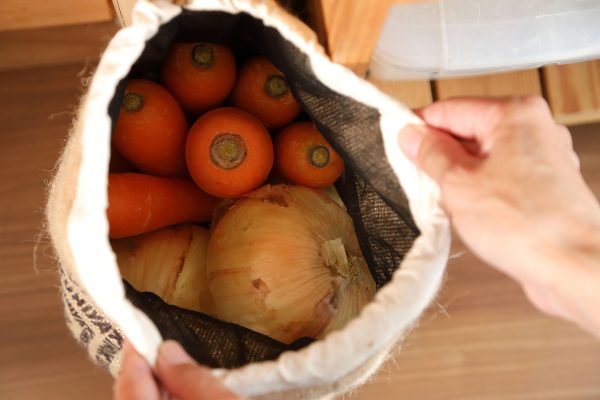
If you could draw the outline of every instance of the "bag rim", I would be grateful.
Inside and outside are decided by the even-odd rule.
[[[415,322],[434,297],[441,282],[450,248],[449,222],[439,205],[439,187],[405,157],[397,144],[398,133],[406,124],[422,124],[421,120],[406,107],[382,92],[344,67],[329,60],[318,43],[314,33],[272,1],[234,0],[191,0],[184,7],[193,11],[221,11],[233,14],[245,13],[278,30],[281,35],[305,54],[317,78],[332,90],[378,110],[386,156],[406,194],[416,224],[421,232],[390,282],[380,289],[372,302],[365,306],[360,315],[342,329],[297,351],[283,353],[278,359],[250,364],[240,368],[213,370],[232,390],[243,395],[258,395],[298,388],[331,384],[359,369],[361,365],[385,350]],[[76,274],[84,289],[107,316],[119,326],[139,352],[153,365],[162,337],[150,319],[126,299],[115,257],[108,239],[108,222],[105,217],[111,124],[108,112],[101,113],[97,110],[107,110],[117,85],[127,74],[144,49],[146,41],[156,34],[159,27],[180,14],[182,8],[167,1],[140,0],[135,6],[132,25],[119,31],[111,41],[101,59],[81,111],[81,162],[77,177],[77,188],[67,224],[68,241],[76,266]],[[371,368],[362,375],[363,381],[375,368]],[[92,231],[89,226],[99,227]]]

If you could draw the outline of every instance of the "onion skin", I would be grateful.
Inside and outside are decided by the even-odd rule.
[[[182,224],[159,229],[155,231],[140,235],[111,241],[122,277],[127,281],[137,290],[143,292],[151,292],[157,295],[166,303],[187,309],[202,312],[209,315],[214,315],[214,303],[208,287],[208,279],[206,273],[206,253],[209,237],[209,233],[207,229],[191,224]]]
[[[207,253],[207,269],[210,289],[216,305],[216,316],[223,320],[241,325],[288,344],[302,337],[318,338],[331,331],[343,327],[347,321],[357,315],[364,304],[371,300],[375,291],[375,285],[362,256],[350,217],[342,208],[320,191],[298,186],[267,185],[234,203],[213,227]],[[346,258],[354,260],[351,274],[346,274],[327,264],[322,253],[324,244],[337,239]]]

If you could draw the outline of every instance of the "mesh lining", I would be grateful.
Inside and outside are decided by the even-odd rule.
[[[132,68],[128,78],[145,78],[157,80],[159,67],[172,41],[196,41],[201,37],[204,41],[221,42],[233,47],[238,63],[258,52],[268,57],[285,75],[304,112],[316,123],[319,129],[344,160],[347,168],[344,174],[336,183],[336,187],[352,218],[362,250],[378,289],[389,281],[393,273],[419,233],[408,210],[406,197],[385,157],[377,110],[332,91],[317,79],[309,66],[307,57],[287,41],[274,29],[265,27],[262,23],[246,14],[233,15],[221,12],[197,12],[184,10],[180,15],[161,27],[156,35],[147,42],[146,49]],[[311,343],[312,339],[304,338],[287,345],[238,325],[222,322],[200,313],[168,305],[152,293],[139,293],[126,283],[127,297],[151,318],[165,339],[177,339],[197,361],[212,367],[233,368],[257,361],[275,359],[284,351],[298,349]],[[126,79],[119,84],[108,108],[114,126],[123,94]]]
[[[277,358],[283,351],[300,349],[315,340],[308,338],[302,338],[288,345],[284,344],[264,335],[234,324],[221,321],[201,313],[166,304],[155,294],[146,292],[142,293],[138,292],[124,280],[127,296],[134,305],[150,317],[161,333],[165,340],[172,339],[177,341],[183,345],[191,356],[204,365],[215,368],[220,367],[234,368],[253,362]]]

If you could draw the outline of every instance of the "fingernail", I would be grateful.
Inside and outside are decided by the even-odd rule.
[[[194,361],[185,351],[178,342],[171,340],[166,340],[160,347],[158,356],[161,361],[166,363],[170,365],[174,365],[194,363]]]
[[[425,134],[424,128],[420,126],[416,125],[408,125],[403,129],[402,129],[399,135],[398,140],[400,147],[407,157],[413,160],[416,159],[422,140]]]

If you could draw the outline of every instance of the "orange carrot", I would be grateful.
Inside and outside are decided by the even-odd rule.
[[[188,168],[193,179],[200,188],[214,196],[228,198],[235,198],[253,190],[265,181],[272,167],[274,158],[272,141],[265,127],[257,118],[246,112],[235,108],[219,108],[208,112],[198,119],[190,129],[186,144],[186,159]]]
[[[166,58],[161,71],[164,84],[175,97],[187,113],[192,116],[196,116],[217,106],[224,101],[233,87],[236,77],[236,65],[234,55],[228,47],[212,43],[174,43]]]
[[[109,205],[107,213],[110,229],[109,238],[120,238],[136,235],[167,226],[185,222],[208,222],[211,218],[215,207],[220,200],[203,192],[190,180],[185,178],[165,178],[136,173],[117,173],[108,175],[108,199]]]
[[[111,142],[111,153],[109,165],[109,172],[112,173],[134,172],[138,171],[136,167],[120,153],[113,142]]]
[[[173,96],[163,87],[151,81],[143,79],[137,79],[127,82],[124,96],[112,140],[116,147],[129,161],[143,172],[155,175],[166,176],[187,176],[184,155],[185,143],[188,127],[183,111]]]
[[[275,138],[276,168],[281,175],[292,183],[317,189],[326,187],[334,183],[340,176],[344,169],[344,162],[316,128],[313,122],[297,122],[284,128]]]
[[[283,75],[266,57],[257,57],[245,63],[240,70],[239,76],[231,95],[231,103],[236,107],[246,110],[261,120],[267,128],[279,128],[291,122],[300,112],[301,108],[293,96]]]

